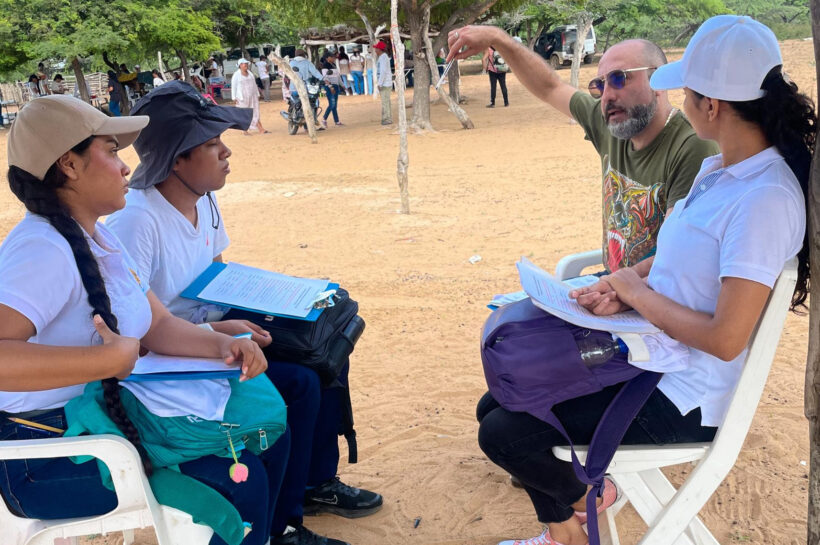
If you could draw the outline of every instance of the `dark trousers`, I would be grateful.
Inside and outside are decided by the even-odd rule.
[[[563,436],[553,427],[528,413],[508,411],[500,406],[488,392],[477,404],[477,418],[480,423],[478,438],[480,447],[491,460],[521,481],[533,504],[539,521],[545,523],[566,521],[574,514],[571,505],[586,495],[586,485],[577,479],[571,463],[560,461],[552,453],[552,447],[568,444]],[[657,388],[627,430],[622,443],[627,445],[707,442],[713,439],[717,428],[700,426],[701,413],[698,408],[683,417],[676,406]],[[575,444],[588,444],[602,415],[622,385],[614,385],[596,393],[563,402],[554,406],[553,410]]]
[[[50,519],[85,517],[103,514],[115,508],[117,504],[116,494],[103,485],[96,461],[76,465],[67,458],[40,459],[0,461],[0,494],[14,513],[31,518]],[[241,452],[240,461],[249,467],[249,479],[241,484],[230,479],[229,470],[233,459],[209,456],[179,465],[181,472],[200,481],[216,490],[235,506],[243,520],[252,524],[254,530],[244,539],[243,544],[264,545],[270,536],[272,510],[284,475],[290,444],[290,436],[287,432],[259,457],[245,451]],[[43,438],[54,434],[24,428],[4,419],[0,424],[0,440],[15,440]],[[65,417],[62,409],[57,409],[32,420],[65,430]],[[225,545],[224,541],[214,534],[210,545]]]
[[[506,73],[488,71],[490,82],[491,93],[490,104],[494,104],[496,99],[496,83],[500,84],[501,89],[504,102],[505,105],[508,105],[508,96],[506,84]]]
[[[307,487],[320,484],[334,477],[338,468],[339,455],[338,436],[340,417],[338,390],[322,388],[317,374],[309,368],[297,364],[271,361],[266,373],[282,396],[288,408],[287,419],[291,434],[291,441],[289,459],[273,518],[272,535],[280,535],[288,524],[302,523],[304,495]],[[347,372],[343,374],[345,382]]]

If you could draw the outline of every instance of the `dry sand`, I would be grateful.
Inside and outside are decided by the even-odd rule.
[[[247,137],[235,131],[224,136],[233,153],[229,183],[218,195],[232,242],[225,258],[294,275],[327,276],[343,284],[359,302],[368,327],[353,355],[351,381],[361,461],[355,465],[340,464],[339,473],[346,482],[382,492],[386,506],[377,514],[357,521],[328,516],[306,518],[307,525],[315,531],[357,544],[490,545],[504,538],[533,536],[541,531],[525,492],[511,487],[507,475],[484,457],[476,443],[475,403],[485,390],[478,352],[478,335],[492,294],[518,289],[514,262],[523,254],[549,269],[564,254],[600,246],[600,170],[598,157],[578,126],[531,97],[512,75],[508,79],[511,107],[489,109],[487,76],[464,76],[463,89],[476,130],[464,131],[442,103],[432,106],[436,132],[409,136],[411,215],[400,215],[396,177],[397,133],[379,126],[379,103],[367,97],[340,97],[339,111],[346,126],[319,133],[319,145],[311,145],[305,134],[287,136],[278,101],[262,105],[262,120],[273,134]],[[737,465],[700,514],[721,543],[805,544],[808,435],[802,408],[808,318],[791,315],[783,335],[768,384]],[[813,97],[815,85],[812,42],[794,41],[782,45],[787,69],[795,81]],[[0,190],[0,237],[4,236],[22,216],[21,207],[3,184]],[[645,528],[629,506],[618,516],[624,543],[636,543]],[[152,530],[138,531],[138,544],[155,544]],[[594,78],[596,66],[582,68],[581,82]],[[133,148],[121,153],[130,166],[138,163]],[[689,468],[676,468],[669,472],[677,483]],[[116,537],[94,539],[94,543],[119,543]],[[674,92],[671,101],[680,107],[683,95]],[[483,259],[474,265],[467,261],[475,253]],[[0,131],[0,149],[5,150],[5,131]],[[6,168],[4,154],[0,156],[0,171]],[[569,69],[560,72],[568,81]]]

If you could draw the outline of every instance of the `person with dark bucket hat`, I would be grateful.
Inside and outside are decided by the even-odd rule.
[[[229,242],[213,192],[223,187],[230,169],[228,160],[232,152],[220,138],[227,129],[246,130],[253,114],[249,109],[217,106],[203,99],[191,85],[181,82],[168,82],[136,103],[131,114],[149,116],[151,122],[134,144],[141,161],[133,174],[125,208],[109,217],[107,224],[120,238],[135,260],[139,274],[150,281],[153,290],[174,314],[195,323],[206,324],[216,330],[233,335],[247,332],[263,348],[272,342],[268,332],[248,321],[226,319],[226,308],[181,298],[179,294],[214,261],[219,261]],[[322,390],[318,376],[313,370],[292,363],[270,362],[266,372],[283,397],[288,407],[288,423],[291,433],[291,449],[286,473],[275,508],[271,537],[271,545],[346,545],[341,541],[317,535],[303,525],[304,512],[328,511],[351,518],[368,515],[380,510],[383,500],[379,494],[346,485],[336,477],[339,455],[337,432],[340,416],[334,390]]]

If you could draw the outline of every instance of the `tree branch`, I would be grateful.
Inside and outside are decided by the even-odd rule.
[[[439,35],[435,40],[432,45],[434,52],[439,51],[445,44],[450,30],[461,24],[467,25],[472,23],[480,16],[492,7],[499,0],[484,0],[483,2],[467,5],[453,12],[448,19],[440,29]]]

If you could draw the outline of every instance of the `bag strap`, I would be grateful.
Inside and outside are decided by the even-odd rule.
[[[570,446],[573,468],[578,479],[592,487],[586,498],[587,518],[589,545],[600,545],[596,500],[603,492],[604,476],[609,465],[628,428],[655,389],[663,374],[645,371],[625,383],[607,407],[598,424],[588,447],[586,467],[579,461],[572,441],[557,417],[550,411],[545,420],[562,434]]]
[[[353,464],[357,463],[358,459],[356,433],[354,426],[352,405],[349,386],[345,385],[341,389],[340,400],[341,418],[339,435],[343,435],[347,441],[348,447],[348,463]]]

